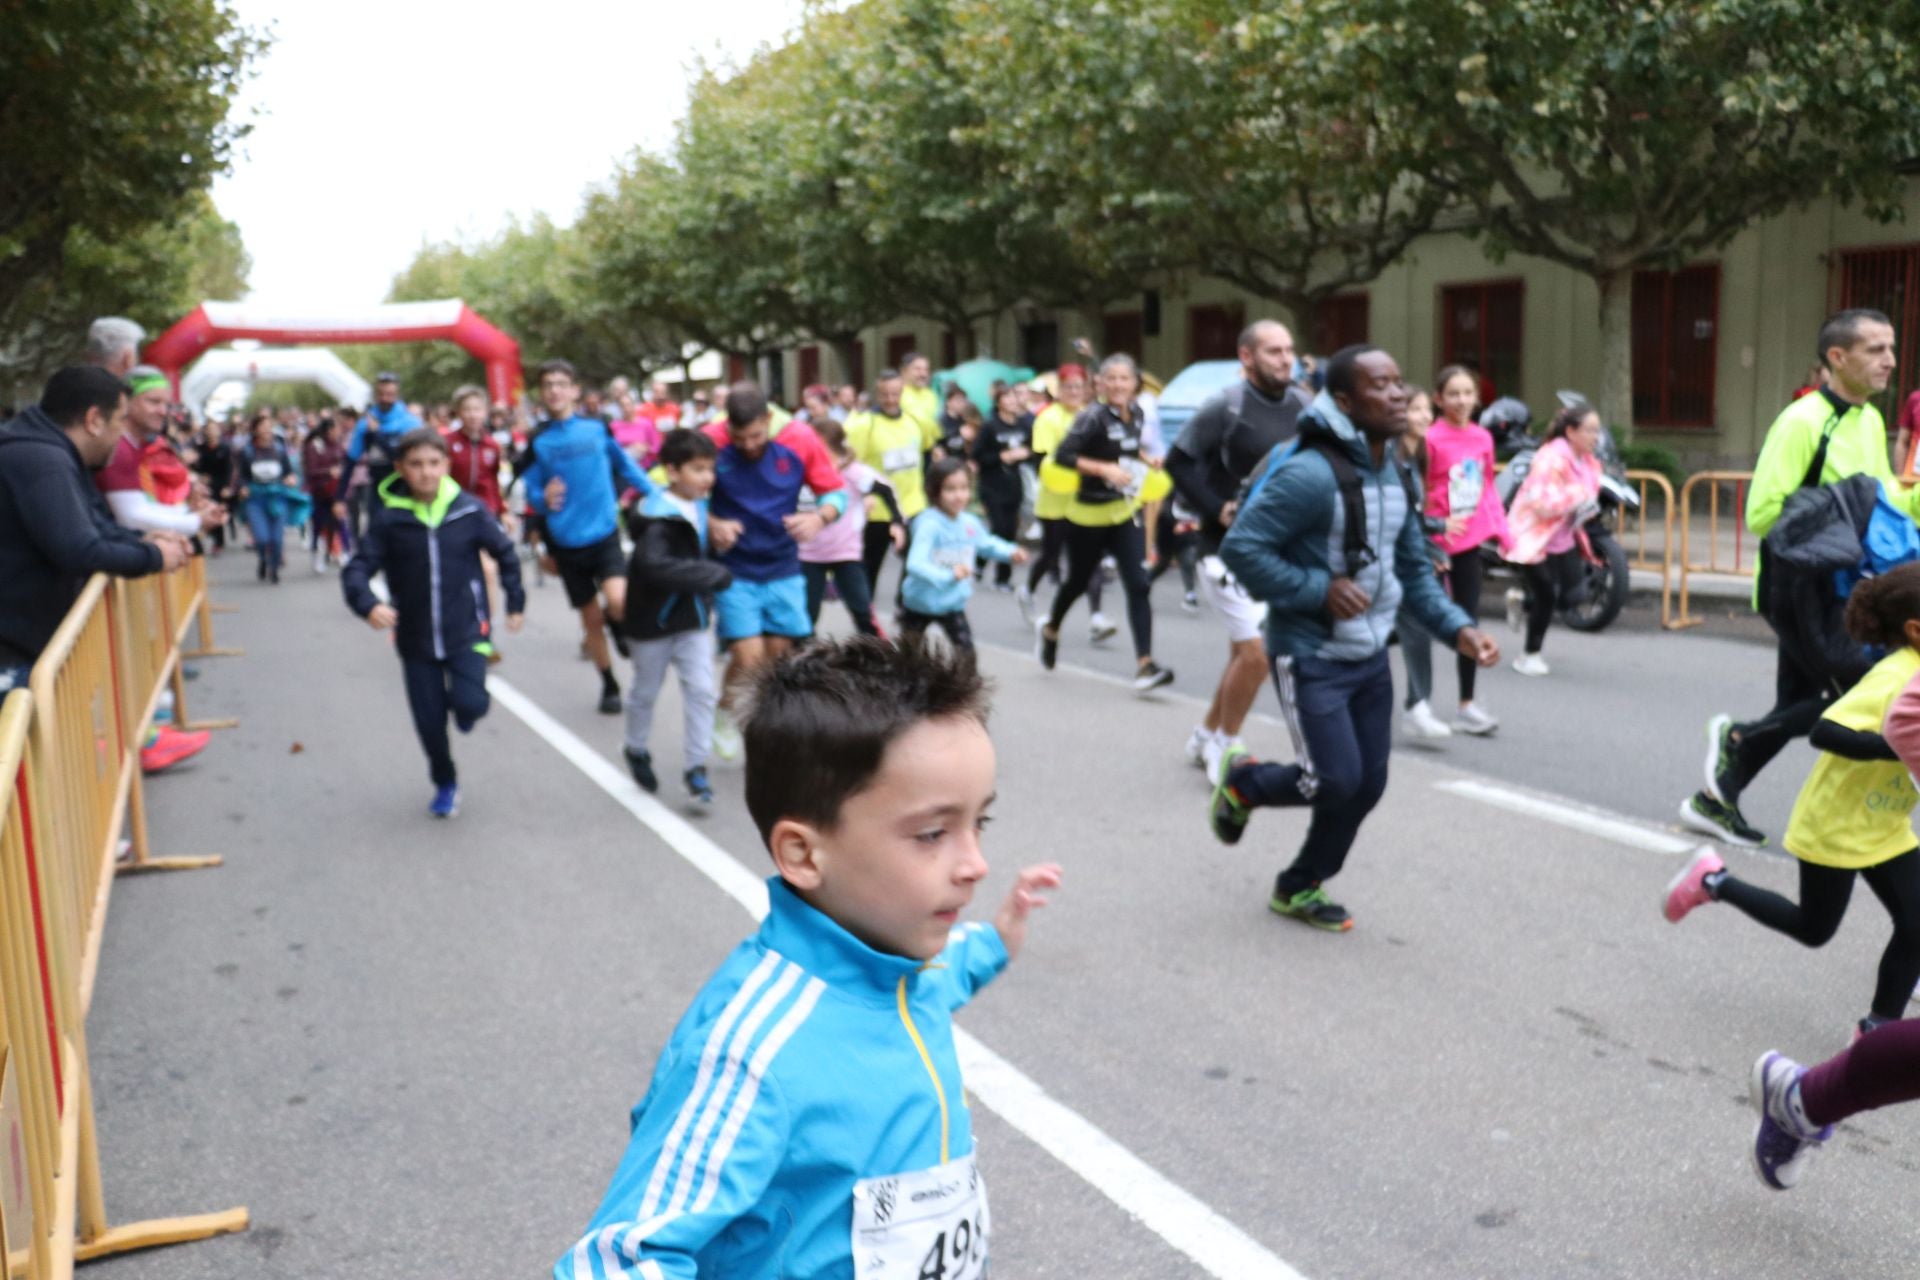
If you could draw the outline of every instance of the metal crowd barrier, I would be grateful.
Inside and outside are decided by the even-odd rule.
[[[1747,551],[1748,534],[1744,517],[1746,493],[1754,474],[1750,471],[1705,471],[1689,476],[1679,495],[1679,517],[1681,525],[1679,617],[1673,625],[1677,628],[1695,627],[1706,620],[1690,612],[1690,579],[1693,574],[1708,573],[1750,577],[1757,570],[1757,549]],[[1693,500],[1696,489],[1706,486],[1708,494],[1708,523],[1705,559],[1696,558],[1692,533]],[[1730,560],[1722,554],[1722,521],[1729,516],[1734,526]],[[1731,488],[1731,502],[1722,504],[1722,493]]]
[[[134,580],[91,579],[33,669],[27,690],[13,692],[0,707],[0,1025],[0,1115],[12,1132],[0,1131],[0,1144],[23,1155],[24,1189],[4,1151],[0,1151],[0,1212],[8,1280],[65,1280],[77,1261],[246,1229],[246,1209],[111,1227],[104,1204],[84,1025],[94,991],[110,893],[116,870],[163,870],[218,865],[219,858],[153,858],[148,849],[139,754],[164,689],[174,688],[176,718],[184,717],[179,670],[183,637],[205,603],[205,577],[189,571]],[[129,836],[131,860],[119,860],[122,828]]]
[[[1627,470],[1625,478],[1638,485],[1639,507],[1636,512],[1623,512],[1619,535],[1623,544],[1630,547],[1629,568],[1660,572],[1661,580],[1661,627],[1672,630],[1676,625],[1673,614],[1673,533],[1676,516],[1675,495],[1670,481],[1661,473],[1647,470]],[[1663,498],[1662,524],[1663,532],[1658,561],[1648,555],[1647,537],[1650,520],[1650,496],[1657,490]],[[1629,544],[1630,530],[1634,536]]]

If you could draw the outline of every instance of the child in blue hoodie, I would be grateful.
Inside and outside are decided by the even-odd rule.
[[[944,1280],[979,1280],[988,1265],[989,1218],[954,1041],[951,1015],[1017,955],[1041,892],[1061,882],[1057,865],[1022,870],[991,924],[959,922],[986,870],[981,838],[996,785],[984,687],[970,656],[861,638],[815,646],[763,669],[746,730],[746,803],[775,865],[766,918],[699,993],[659,1058],[648,1093],[634,1112],[630,1145],[588,1230],[555,1266],[555,1280],[603,1280],[607,1277],[942,1276]]]
[[[964,460],[946,457],[928,466],[925,489],[930,505],[913,519],[902,594],[901,626],[903,639],[923,640],[928,627],[939,624],[956,649],[969,651],[974,647],[964,610],[973,590],[974,566],[978,557],[1016,565],[1026,562],[1027,553],[1013,543],[989,533],[980,520],[966,510],[972,496],[971,476]]]
[[[715,483],[717,447],[703,432],[682,430],[667,436],[658,455],[669,482],[643,499],[627,522],[635,547],[626,570],[630,592],[621,626],[631,641],[632,681],[626,701],[625,758],[636,783],[651,794],[659,786],[649,747],[653,711],[670,666],[679,674],[683,715],[683,780],[694,803],[704,808],[714,798],[706,770],[716,706],[712,637],[708,633],[715,595],[732,584],[731,572],[709,556],[708,497]]]

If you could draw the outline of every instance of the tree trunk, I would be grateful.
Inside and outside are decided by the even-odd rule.
[[[977,320],[985,317],[968,318],[967,323],[955,331],[956,341],[956,363],[962,363],[976,358],[979,348],[977,328]]]
[[[1602,369],[1597,408],[1618,443],[1623,445],[1633,440],[1632,325],[1632,271],[1625,268],[1598,274],[1594,277],[1599,290]]]

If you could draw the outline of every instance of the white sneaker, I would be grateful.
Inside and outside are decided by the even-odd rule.
[[[1207,780],[1216,787],[1220,784],[1224,772],[1225,762],[1237,751],[1244,751],[1244,744],[1240,738],[1216,734],[1207,751],[1205,762]]]
[[[314,551],[312,558],[312,566],[314,574],[323,574],[327,571],[328,565],[326,554],[322,551]]]
[[[1440,740],[1452,737],[1452,731],[1432,710],[1429,702],[1423,699],[1404,712],[1402,718],[1402,726],[1410,737],[1427,740]]]
[[[1550,673],[1550,667],[1539,654],[1523,654],[1512,662],[1513,669],[1520,674],[1535,677],[1544,677]]]
[[[1486,736],[1492,734],[1498,727],[1499,723],[1498,719],[1475,702],[1470,702],[1459,707],[1453,722],[1453,728],[1461,732],[1475,736]]]
[[[1196,767],[1204,766],[1207,747],[1215,738],[1215,733],[1202,726],[1196,726],[1191,732],[1185,747],[1185,754],[1188,761]]]
[[[720,708],[715,714],[711,743],[713,754],[720,759],[730,761],[739,757],[743,748],[743,737],[730,712]]]
[[[1090,636],[1093,643],[1103,643],[1117,635],[1118,627],[1102,613],[1095,612],[1090,619]]]
[[[1509,629],[1517,633],[1523,632],[1525,620],[1525,592],[1519,588],[1509,588],[1505,597],[1506,619]]]
[[[1022,583],[1015,589],[1016,601],[1019,611],[1024,622],[1031,625],[1033,621],[1033,598],[1032,593],[1028,586]]]

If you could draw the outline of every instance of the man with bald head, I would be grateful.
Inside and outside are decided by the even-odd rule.
[[[1242,726],[1268,671],[1261,633],[1267,606],[1249,596],[1221,563],[1218,550],[1236,514],[1236,497],[1243,482],[1275,446],[1295,438],[1299,416],[1311,402],[1307,393],[1291,381],[1295,357],[1294,339],[1285,324],[1262,318],[1244,328],[1237,343],[1244,378],[1209,398],[1191,418],[1167,455],[1165,465],[1176,487],[1180,503],[1201,518],[1201,585],[1210,605],[1226,626],[1231,654],[1202,723],[1193,730],[1186,747],[1189,760],[1206,768],[1212,780],[1223,752],[1238,741]]]

